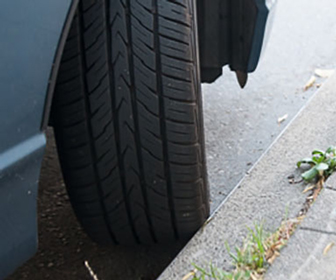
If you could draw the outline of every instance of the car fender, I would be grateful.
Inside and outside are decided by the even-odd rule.
[[[50,101],[64,44],[69,23],[73,16],[77,1],[65,0],[18,0],[14,1],[5,1],[1,4],[0,15],[0,112],[0,252],[0,279],[4,278],[36,252],[37,244],[37,189],[43,155],[46,143],[44,131]]]

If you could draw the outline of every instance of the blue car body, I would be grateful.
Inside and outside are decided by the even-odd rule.
[[[56,56],[62,43],[61,37],[73,4],[71,0],[34,0],[30,1],[22,0],[2,1],[0,12],[0,70],[0,139],[0,280],[12,271],[36,252],[37,244],[37,211],[36,207],[37,191],[41,163],[46,143],[46,139],[43,130],[46,104],[48,100],[48,92],[50,92],[55,74],[53,70],[56,62]]]
[[[0,279],[4,278],[32,256],[37,251],[37,193],[41,164],[46,144],[46,139],[44,131],[47,125],[52,96],[62,52],[66,38],[78,1],[73,0],[17,0],[15,1],[2,1],[0,12],[0,174]],[[255,0],[261,8],[260,16],[256,28],[255,41],[251,44],[253,48],[248,67],[254,70],[259,58],[268,11],[265,7],[265,1]]]

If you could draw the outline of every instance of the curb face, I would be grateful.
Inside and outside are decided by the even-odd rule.
[[[302,193],[303,189],[298,185],[289,185],[287,177],[294,174],[296,178],[300,177],[301,172],[295,167],[298,160],[308,155],[315,148],[323,148],[333,144],[336,138],[336,125],[334,121],[336,117],[336,95],[333,91],[336,87],[336,76],[332,76],[326,83],[313,97],[305,108],[301,110],[291,123],[259,161],[252,170],[237,187],[227,200],[220,207],[205,227],[198,232],[171,264],[161,275],[158,279],[180,279],[193,269],[192,262],[202,267],[207,267],[211,263],[223,269],[230,269],[231,261],[224,245],[227,241],[230,247],[240,246],[247,233],[247,227],[253,227],[254,223],[264,221],[265,230],[272,232],[279,226],[288,208],[288,217],[292,217],[297,214],[304,202],[306,196]]]

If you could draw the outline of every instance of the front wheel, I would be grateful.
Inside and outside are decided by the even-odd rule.
[[[204,148],[201,89],[200,84],[195,0],[124,0],[95,1],[81,0],[65,47],[54,97],[53,110],[53,120],[60,161],[69,196],[76,215],[89,236],[98,243],[128,244],[133,243],[153,243],[188,238],[200,228],[209,215],[209,203]]]

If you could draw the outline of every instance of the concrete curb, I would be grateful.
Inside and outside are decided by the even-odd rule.
[[[247,227],[252,227],[255,222],[264,221],[265,229],[272,232],[279,226],[287,208],[289,212],[289,217],[295,217],[306,199],[302,192],[302,185],[289,185],[287,177],[293,174],[299,178],[301,172],[295,169],[296,161],[308,156],[314,148],[324,149],[334,142],[336,138],[336,112],[335,108],[336,96],[333,91],[336,86],[336,76],[332,76],[326,83],[313,97],[305,108],[298,115],[260,160],[221,206],[205,227],[198,232],[171,264],[161,275],[158,279],[181,279],[193,268],[192,263],[206,268],[210,262],[224,269],[230,269],[231,261],[224,245],[226,241],[231,247],[240,246],[247,233]]]
[[[308,215],[290,240],[286,248],[281,252],[281,256],[276,261],[273,266],[269,269],[264,280],[270,280],[274,279],[281,280],[301,280],[317,279],[332,280],[336,279],[336,271],[335,267],[336,253],[336,248],[332,247],[325,256],[323,253],[326,247],[330,244],[336,243],[336,176],[332,176],[326,183],[327,188],[323,190],[321,194],[308,213]]]

